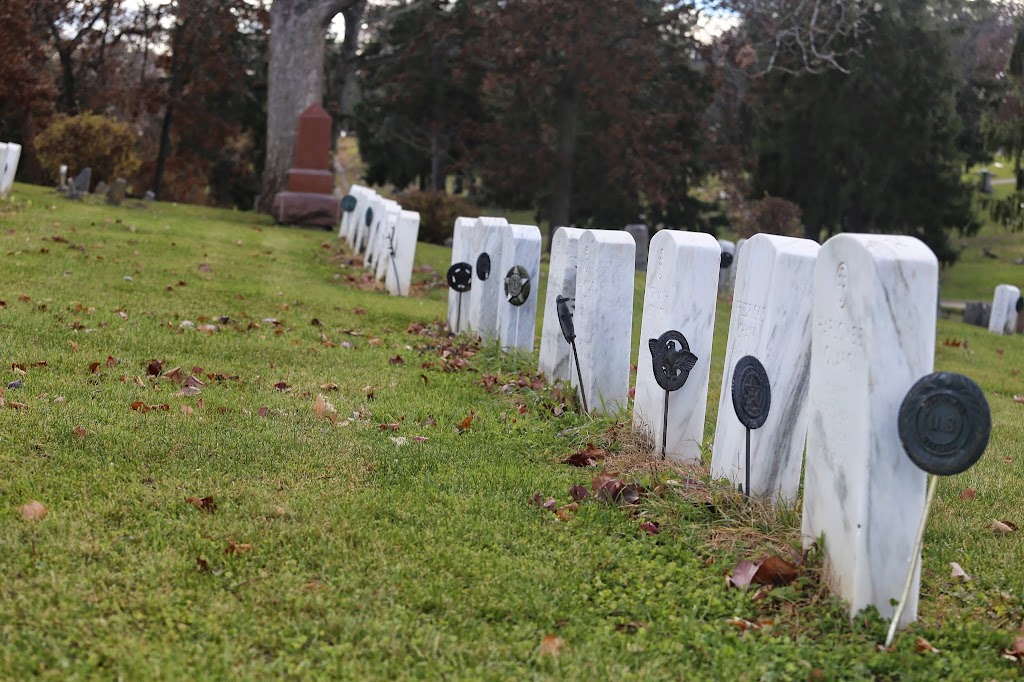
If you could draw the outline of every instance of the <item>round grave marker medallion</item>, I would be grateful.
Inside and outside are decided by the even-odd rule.
[[[353,212],[356,207],[356,198],[352,195],[347,195],[342,198],[341,203],[341,208],[346,212]]]
[[[725,269],[731,266],[733,262],[734,258],[733,254],[722,250],[720,264],[720,269]]]
[[[504,281],[504,289],[507,300],[514,306],[521,306],[528,300],[531,287],[529,273],[523,266],[517,265],[511,268],[506,275]]]
[[[460,262],[452,265],[447,272],[447,281],[450,288],[459,293],[463,293],[471,289],[472,273],[472,266],[468,263]]]
[[[697,356],[692,353],[685,337],[680,331],[671,330],[666,332],[656,339],[649,339],[649,348],[652,355],[652,366],[655,378],[659,386],[669,392],[677,390],[683,386],[687,380],[690,372],[698,360]]]
[[[558,319],[562,334],[567,343],[571,343],[575,340],[575,336],[573,318],[573,313],[570,309],[568,303],[571,299],[559,295],[556,299],[556,306]]]
[[[372,224],[373,216],[373,211],[372,207],[368,207],[365,214],[365,223],[368,228]]]
[[[934,475],[953,475],[967,470],[981,457],[987,445],[991,429],[991,414],[986,398],[978,385],[966,376],[948,372],[937,372],[925,376],[912,386],[900,406],[898,424],[900,439],[909,458],[922,470]]]
[[[489,278],[491,267],[491,263],[489,255],[485,252],[480,254],[477,260],[475,271],[477,276],[482,282]]]
[[[1016,312],[1018,313],[1024,312],[1024,297],[1019,297],[1015,305]]]
[[[753,356],[747,355],[739,360],[734,369],[732,381],[732,398],[734,409],[741,423],[749,429],[758,429],[764,424],[768,416],[771,404],[771,396],[770,383],[766,372],[761,362]]]

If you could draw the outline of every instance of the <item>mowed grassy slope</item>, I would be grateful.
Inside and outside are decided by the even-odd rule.
[[[799,513],[751,516],[726,497],[712,510],[676,495],[645,501],[638,516],[611,505],[586,502],[565,521],[528,503],[536,491],[567,505],[571,484],[588,484],[594,473],[558,463],[589,441],[607,444],[608,419],[590,422],[571,410],[557,418],[543,408],[546,391],[485,391],[480,376],[522,368],[525,362],[486,349],[470,361],[479,370],[447,373],[420,365],[439,358],[414,349],[440,340],[406,333],[409,324],[443,318],[447,293],[442,287],[402,300],[349,283],[332,233],[277,227],[254,215],[163,204],[133,204],[119,208],[67,202],[46,189],[17,185],[13,202],[0,205],[0,343],[4,383],[21,379],[0,419],[0,679],[258,679],[275,677],[338,679],[460,678],[477,679],[1012,679],[1021,668],[1001,655],[1024,618],[1024,552],[1019,534],[996,536],[988,529],[993,517],[1023,525],[1024,465],[1020,367],[1024,337],[999,338],[949,320],[940,322],[937,367],[965,372],[980,381],[992,404],[994,427],[990,450],[974,470],[943,482],[926,539],[920,621],[889,653],[876,651],[887,623],[869,613],[849,622],[841,605],[818,590],[815,573],[765,596],[726,587],[724,576],[735,564],[798,537]],[[722,370],[729,303],[719,302],[707,435],[712,436]],[[192,371],[206,383],[200,396],[176,396],[181,386],[146,375],[152,360]],[[336,424],[314,414],[314,398],[322,391],[343,417],[359,417]],[[421,244],[417,259],[443,273],[450,251]],[[25,521],[15,508],[36,499],[49,509],[44,520]],[[949,561],[958,561],[974,579],[966,584],[949,578]],[[204,512],[185,500],[211,495],[217,510]],[[180,328],[181,321],[218,325],[215,333]],[[946,336],[969,339],[968,349],[941,346]],[[557,656],[544,653],[547,634],[562,641]],[[942,653],[915,653],[918,634]],[[171,408],[143,413],[129,408],[135,401]],[[656,537],[639,529],[643,519],[662,524]],[[763,625],[742,632],[734,617]],[[456,428],[471,412],[477,415],[463,434]],[[252,549],[227,554],[232,542]],[[637,326],[643,283],[638,275]]]

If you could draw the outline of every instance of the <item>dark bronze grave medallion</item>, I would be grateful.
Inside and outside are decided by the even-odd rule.
[[[682,387],[699,358],[691,352],[687,341],[683,334],[675,330],[669,330],[656,339],[649,339],[649,346],[652,357],[653,372],[658,385],[666,391],[675,391]]]
[[[477,260],[475,271],[477,276],[482,282],[489,278],[491,267],[491,263],[489,255],[485,252],[480,254]]]
[[[1015,305],[1016,312],[1019,314],[1024,311],[1024,297],[1019,297]]]
[[[729,267],[732,265],[734,258],[733,254],[722,250],[720,264],[720,269],[724,269]]]
[[[523,266],[517,265],[511,268],[506,275],[504,281],[504,289],[507,300],[514,306],[522,306],[529,298],[531,285],[528,271]]]
[[[365,214],[365,224],[368,228],[372,224],[373,216],[373,212],[372,207],[368,207]]]
[[[447,281],[450,288],[458,293],[462,293],[470,290],[472,278],[472,267],[469,263],[459,262],[452,265],[447,272]]]
[[[346,212],[353,212],[356,207],[356,198],[352,195],[347,195],[342,198],[341,203],[341,208]]]
[[[937,475],[951,475],[963,472],[977,462],[986,448],[991,430],[991,414],[986,398],[978,385],[966,376],[948,372],[936,372],[923,377],[909,390],[900,407],[898,421],[900,439],[910,459],[925,472]]]
[[[771,404],[771,396],[770,383],[766,372],[761,362],[755,357],[748,355],[739,360],[734,369],[731,388],[733,405],[738,418],[743,425],[749,429],[758,429],[764,424],[768,416]]]
[[[556,299],[557,316],[563,337],[568,343],[572,344],[575,339],[575,335],[573,319],[573,313],[568,304],[572,299],[558,295]]]

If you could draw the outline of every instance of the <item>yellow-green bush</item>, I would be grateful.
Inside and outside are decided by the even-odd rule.
[[[37,151],[44,170],[52,179],[56,177],[60,164],[68,165],[70,174],[75,174],[85,167],[91,167],[93,186],[101,180],[110,182],[119,177],[129,178],[139,168],[139,161],[136,154],[136,136],[128,125],[98,114],[82,114],[74,116],[60,116],[36,138]]]
[[[439,192],[407,191],[399,194],[397,198],[403,209],[419,212],[420,218],[418,240],[442,245],[445,240],[452,237],[456,218],[461,217],[478,217],[481,212],[463,198]]]

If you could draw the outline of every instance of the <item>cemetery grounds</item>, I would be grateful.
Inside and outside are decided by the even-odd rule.
[[[120,207],[68,202],[44,188],[16,185],[12,201],[0,204],[0,335],[5,390],[0,433],[0,679],[437,679],[866,679],[1017,679],[1024,654],[1013,649],[1024,620],[1024,447],[1024,336],[999,337],[951,318],[938,321],[936,368],[964,373],[981,384],[992,408],[993,428],[988,451],[972,470],[941,481],[925,537],[919,622],[898,637],[892,651],[880,650],[888,623],[869,611],[849,620],[842,604],[826,595],[813,551],[788,585],[730,587],[726,581],[738,562],[776,555],[798,564],[800,511],[749,504],[702,473],[649,465],[644,440],[629,430],[629,416],[591,420],[578,414],[569,392],[537,381],[534,356],[512,356],[440,333],[448,293],[441,283],[451,251],[420,243],[412,298],[393,298],[365,280],[333,232],[279,227],[254,214],[131,201]],[[989,300],[995,283],[1016,281],[1021,239],[990,226],[966,245],[962,263],[943,275],[942,298]],[[730,304],[719,300],[706,424],[709,443],[716,419]],[[640,498],[610,503],[593,499],[611,471]],[[637,273],[633,341],[635,363],[644,281]],[[598,466],[578,468],[561,462],[589,451]],[[1000,253],[998,262],[980,255],[982,242]],[[953,561],[971,578],[953,577]]]

